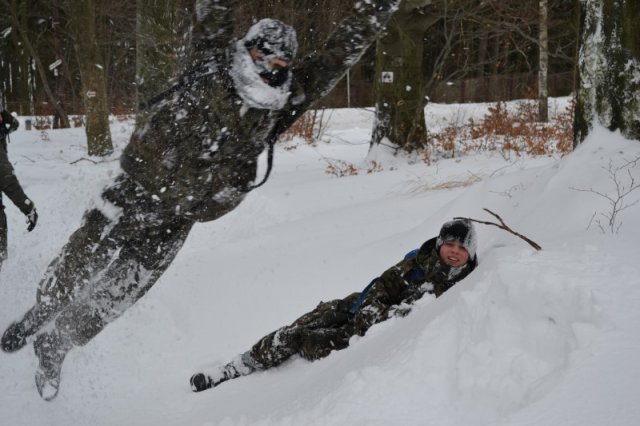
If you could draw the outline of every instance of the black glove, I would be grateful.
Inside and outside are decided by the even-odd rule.
[[[37,223],[38,217],[38,215],[35,206],[26,216],[28,225],[27,230],[30,232],[34,229]]]

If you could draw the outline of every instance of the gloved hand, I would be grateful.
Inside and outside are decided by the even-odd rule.
[[[37,223],[38,217],[38,215],[35,206],[26,216],[28,225],[27,230],[30,232],[34,229]]]

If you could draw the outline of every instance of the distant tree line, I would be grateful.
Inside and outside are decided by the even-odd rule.
[[[632,26],[638,10],[639,0],[403,0],[386,33],[320,105],[329,107],[376,106],[376,123],[372,143],[388,138],[409,151],[424,145],[424,106],[428,100],[457,102],[505,100],[524,97],[539,98],[540,116],[544,122],[546,97],[578,93],[579,71],[594,70],[583,62],[579,67],[579,47],[595,51],[603,46],[594,44],[593,29],[602,28],[618,37],[610,41],[605,53],[612,54],[620,50],[616,40],[621,37],[624,49],[615,61],[620,64],[637,54],[639,32]],[[5,107],[22,115],[53,116],[52,127],[69,127],[69,116],[81,116],[87,129],[90,154],[104,155],[112,150],[106,117],[110,114],[136,114],[139,121],[145,118],[136,106],[170,86],[171,78],[179,71],[193,11],[194,0],[82,0],[0,0],[4,13],[0,15],[0,96]],[[339,0],[244,0],[234,16],[240,36],[254,22],[265,17],[281,19],[297,28],[301,55],[311,52],[331,31],[354,2]],[[637,105],[637,83],[615,83],[630,92],[626,107]],[[580,111],[604,104],[588,98],[583,90]],[[592,119],[591,115],[577,120],[582,140]],[[601,97],[607,94],[606,85],[612,83],[615,70],[611,67]],[[614,116],[629,117],[629,111]],[[598,26],[597,19],[604,19],[604,25]]]
[[[80,3],[91,4],[93,28],[101,62],[99,69],[104,76],[107,106],[111,113],[134,113],[136,108],[136,58],[137,5],[153,2],[122,0],[76,2],[69,0],[0,0],[0,5],[5,11],[0,17],[0,88],[3,103],[20,114],[56,115],[56,126],[66,124],[64,115],[83,114],[85,107],[80,63],[74,40],[82,41],[82,37],[74,39],[74,22],[85,18],[77,16],[85,11],[73,6]],[[511,75],[525,76],[521,81],[535,80],[537,68],[537,1],[490,1],[452,0],[449,4],[446,16],[426,22],[424,28],[412,28],[414,39],[422,45],[413,49],[421,60],[427,91],[441,93],[448,88],[448,98],[491,98],[492,94],[504,92],[494,86],[501,84],[500,76]],[[240,28],[246,28],[253,22],[264,17],[273,17],[290,23],[299,31],[300,53],[304,55],[321,42],[353,3],[337,0],[246,0],[235,15]],[[551,0],[549,10],[549,73],[571,75],[576,62],[577,2],[573,0]],[[373,48],[350,76],[350,94],[345,80],[324,103],[334,106],[373,106],[372,86],[374,82],[376,56]],[[154,2],[171,8],[171,21],[159,21],[174,33],[175,49],[171,54],[177,57],[180,39],[188,28],[193,1],[174,0]],[[563,93],[571,92],[573,80],[567,78],[557,90]],[[424,13],[418,10],[408,22],[423,22]],[[518,94],[535,89],[531,87],[512,91]],[[473,83],[462,86],[461,81],[472,78]]]

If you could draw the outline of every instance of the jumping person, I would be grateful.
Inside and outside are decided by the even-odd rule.
[[[36,303],[21,320],[10,325],[2,337],[1,346],[5,352],[14,352],[26,345],[29,336],[35,335],[34,349],[39,361],[36,377],[37,390],[44,399],[50,400],[58,394],[62,362],[70,349],[87,343],[146,293],[170,265],[196,222],[212,221],[233,210],[256,185],[258,156],[301,115],[332,89],[378,35],[397,7],[400,0],[357,1],[352,10],[323,44],[302,60],[296,62],[297,41],[294,28],[269,18],[253,25],[242,39],[235,41],[232,15],[240,0],[197,0],[191,41],[187,54],[189,65],[173,87],[146,104],[148,114],[144,124],[136,128],[121,158],[122,173],[102,193],[101,201],[85,213],[81,227],[73,233],[60,254],[49,266],[37,289]]]

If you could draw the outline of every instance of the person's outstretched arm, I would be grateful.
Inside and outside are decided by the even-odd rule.
[[[6,194],[20,211],[25,215],[29,215],[35,208],[33,203],[27,196],[23,190],[14,172],[14,170],[8,158],[6,151],[0,149],[0,191]]]
[[[400,0],[370,0],[356,2],[350,14],[339,23],[337,27],[320,48],[304,58],[292,69],[294,80],[300,93],[293,93],[291,104],[282,112],[278,129],[278,133],[284,132],[301,115],[330,91],[343,77],[350,68],[355,65],[371,44],[383,31],[386,24],[398,7]]]
[[[228,46],[233,34],[233,22],[232,15],[234,10],[239,2],[239,0],[197,0],[195,6],[195,13],[191,37],[191,55],[192,59],[204,61],[211,59],[222,53]]]
[[[377,280],[367,295],[358,311],[354,313],[354,323],[357,333],[362,335],[374,324],[386,319],[389,311],[392,307],[403,302],[411,286],[404,278],[405,274],[415,266],[415,259],[404,259],[397,264],[386,270]]]

